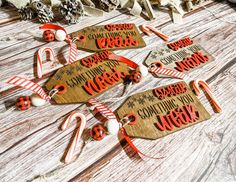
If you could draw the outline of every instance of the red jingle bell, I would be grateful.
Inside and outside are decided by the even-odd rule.
[[[23,97],[19,97],[16,101],[16,106],[18,110],[26,110],[30,108],[31,104],[31,98],[28,96],[21,96]]]
[[[43,34],[43,39],[47,42],[51,42],[55,40],[55,35],[53,31],[49,30],[45,30]]]
[[[91,131],[91,135],[93,139],[98,141],[102,140],[105,136],[106,135],[106,131],[103,125],[99,124],[98,124],[94,126],[93,127]]]
[[[133,70],[130,75],[130,77],[129,77],[132,82],[135,83],[139,83],[141,81],[142,77],[142,75],[140,71]]]

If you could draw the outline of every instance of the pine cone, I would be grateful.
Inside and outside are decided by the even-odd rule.
[[[5,0],[0,0],[0,7],[4,6],[5,2]]]
[[[39,21],[39,22],[43,23],[47,23],[52,21],[54,17],[54,15],[51,7],[44,4],[43,2],[39,1],[34,1],[33,3],[32,1],[32,6],[35,11],[36,11],[38,17],[37,17]]]
[[[22,20],[30,20],[36,17],[36,13],[34,11],[30,6],[25,6],[27,7],[24,7],[18,10],[18,14],[19,13]]]
[[[100,0],[99,2],[99,6],[105,11],[109,12],[116,9],[117,8],[119,4],[119,0]]]
[[[66,0],[65,2],[64,0],[64,4],[63,2],[60,7],[60,11],[62,15],[68,23],[69,24],[74,24],[79,22],[82,16],[84,16],[84,10],[83,5],[80,0]]]

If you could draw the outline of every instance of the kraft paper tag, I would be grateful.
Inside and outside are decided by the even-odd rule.
[[[122,82],[125,77],[129,72],[129,67],[124,63],[109,59],[108,55],[113,53],[107,51],[103,51],[84,58],[75,62],[75,63],[65,66],[59,69],[50,79],[46,84],[46,89],[49,91],[61,85],[64,89],[63,93],[59,93],[55,94],[53,98],[57,104],[61,104],[76,103],[86,102],[90,99],[95,97],[101,94],[116,85]]]
[[[128,124],[124,126],[126,133],[131,137],[143,138],[148,139],[157,139],[165,136],[172,133],[193,125],[201,122],[210,118],[210,115],[189,87],[185,82],[178,82],[173,84],[161,87],[131,96],[116,110],[116,114],[120,120],[132,112],[136,116],[137,120],[136,124]]]
[[[148,66],[153,63],[159,61],[162,63],[165,68],[175,69],[181,72],[189,72],[195,70],[195,69],[203,66],[208,63],[215,60],[214,59],[212,55],[211,55],[203,48],[198,44],[194,43],[190,38],[184,38],[177,41],[168,44],[156,51],[151,51],[147,58],[146,57],[145,64]]]
[[[77,37],[78,39],[76,42],[78,49],[94,51],[111,50],[125,49],[138,48],[145,47],[146,45],[136,26],[133,24],[107,24],[109,25],[95,26],[87,27],[71,34],[72,37]]]

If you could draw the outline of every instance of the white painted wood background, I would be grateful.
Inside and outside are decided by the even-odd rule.
[[[2,112],[0,116],[0,181],[6,182],[13,181],[93,181],[136,181],[158,181],[169,182],[176,181],[180,182],[197,181],[221,181],[226,182],[236,181],[236,114],[235,110],[236,100],[236,69],[235,65],[236,59],[236,25],[224,22],[211,15],[208,11],[201,7],[185,15],[184,24],[180,25],[173,24],[167,11],[155,9],[157,19],[150,23],[174,39],[180,38],[184,36],[190,36],[197,41],[217,59],[215,61],[191,73],[189,81],[198,78],[205,79],[210,85],[223,108],[223,112],[219,115],[213,112],[205,96],[201,95],[200,99],[212,116],[210,120],[175,133],[158,140],[153,141],[137,139],[133,140],[136,146],[145,153],[156,156],[165,156],[164,160],[140,159],[121,137],[120,142],[117,137],[106,137],[102,142],[93,142],[90,146],[86,147],[79,158],[73,164],[65,165],[60,161],[73,133],[74,126],[62,133],[58,128],[69,113],[84,107],[80,104],[56,106],[48,104],[43,107],[37,108],[33,107],[26,111],[13,111],[9,114],[3,112],[6,106],[11,105],[16,98],[22,95],[30,95],[30,92],[15,87],[11,85],[0,85],[0,108]],[[64,42],[58,43],[53,42],[47,44],[28,34],[24,34],[24,39],[16,41],[10,41],[6,43],[0,42],[0,81],[2,82],[12,75],[20,75],[38,81],[42,84],[62,65],[59,64],[51,68],[49,63],[45,63],[44,77],[40,80],[34,78],[35,62],[35,52],[41,47],[46,45],[54,48],[60,61],[67,57],[69,49]],[[11,8],[0,8],[0,39],[10,36],[18,36],[27,30],[37,35],[41,32],[37,29],[41,24],[26,21],[19,21],[16,17]],[[130,15],[125,11],[120,12],[115,11],[102,17],[86,17],[77,25],[65,26],[69,33],[88,26],[112,23],[134,23],[138,26],[148,22],[142,18],[138,18]],[[149,37],[142,34],[147,44],[146,48],[133,50],[115,51],[116,53],[127,57],[141,64],[151,50],[157,49],[163,44],[162,40],[154,36]],[[225,2],[218,2],[208,1],[205,6],[210,10],[215,12],[218,18],[222,18],[236,22],[236,7]],[[176,81],[172,79],[157,79],[150,75],[139,84],[133,87],[133,93],[139,92]],[[124,85],[120,85],[98,97],[101,102],[104,98],[120,95]],[[87,128],[98,122],[91,114],[85,113],[88,120]],[[121,104],[122,100],[115,103],[107,104],[114,110]],[[80,51],[78,59],[90,54]]]

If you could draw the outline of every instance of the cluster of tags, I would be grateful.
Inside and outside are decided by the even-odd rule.
[[[221,112],[221,108],[208,85],[204,80],[193,80],[190,85],[183,81],[188,75],[192,71],[214,60],[210,54],[190,38],[186,37],[174,42],[168,43],[163,47],[156,51],[151,51],[145,61],[145,65],[139,65],[125,57],[114,54],[112,50],[122,49],[139,48],[145,47],[145,43],[137,28],[134,24],[112,24],[85,28],[69,35],[64,28],[57,25],[50,24],[46,24],[39,28],[45,29],[43,36],[45,41],[50,42],[55,40],[67,42],[70,47],[70,51],[66,65],[56,71],[43,87],[37,83],[18,76],[14,76],[8,79],[6,83],[11,84],[25,88],[35,93],[31,96],[23,96],[17,99],[15,107],[19,110],[27,110],[31,105],[38,106],[42,106],[47,102],[59,104],[86,103],[92,113],[103,117],[102,122],[91,128],[91,141],[97,141],[101,140],[107,135],[116,135],[120,132],[124,137],[132,148],[141,155],[149,157],[138,150],[132,142],[131,137],[150,139],[156,139],[201,122],[210,118],[210,115],[201,103],[197,97],[203,89],[215,112],[217,113]],[[107,91],[111,88],[121,83],[132,85],[140,82],[142,78],[148,75],[149,73],[164,80],[166,77],[182,80],[173,84],[160,87],[130,96],[127,99],[116,111],[113,111],[104,104],[106,101],[99,101],[94,98]],[[75,135],[65,156],[65,162],[70,163],[74,157],[76,147],[86,126],[86,116],[80,111],[73,111],[62,125],[61,129],[66,130],[74,119],[80,118],[80,126]],[[45,47],[38,50],[37,57],[37,74],[40,79],[42,77],[43,63],[43,55],[49,52],[50,59],[53,63],[56,59],[53,49]],[[141,30],[148,35],[154,33],[166,41],[170,38],[151,26],[142,26]],[[95,53],[80,60],[75,60],[79,49],[91,51],[95,51]]]

